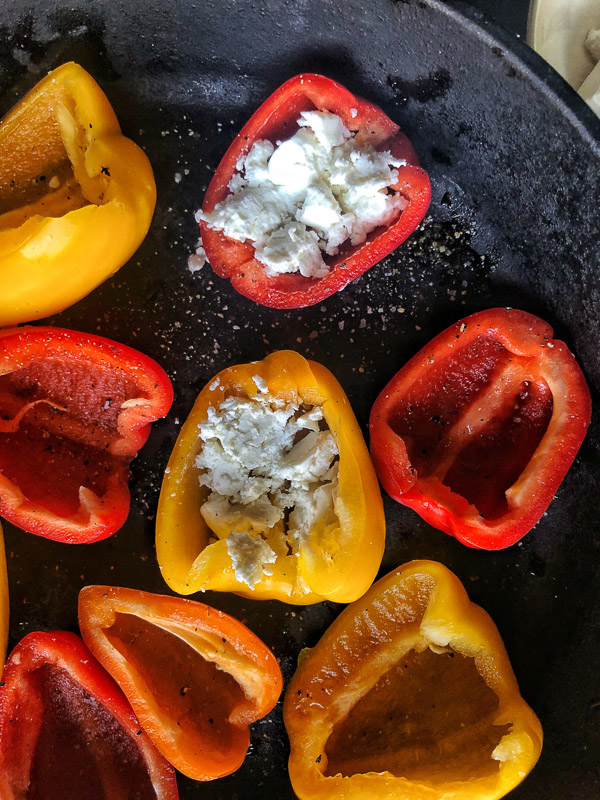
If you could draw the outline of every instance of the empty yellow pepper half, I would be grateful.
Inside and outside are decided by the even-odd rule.
[[[378,581],[363,598],[346,608],[302,661],[287,690],[284,705],[284,719],[291,745],[289,768],[293,788],[300,800],[368,800],[377,797],[400,800],[499,800],[519,784],[534,766],[542,748],[542,731],[538,719],[522,698],[504,646],[494,622],[481,608],[471,603],[460,581],[444,565],[429,561],[411,561]]]
[[[67,63],[46,75],[0,122],[0,327],[37,319],[61,311],[84,297],[121,267],[135,251],[147,233],[155,206],[156,190],[151,165],[142,150],[122,134],[113,109],[99,86],[83,68],[74,63]]]
[[[338,602],[349,602],[363,595],[375,578],[384,551],[385,523],[379,486],[361,431],[344,391],[329,370],[292,351],[279,351],[261,361],[231,367],[221,372],[203,389],[181,431],[167,467],[161,491],[156,525],[156,550],[163,577],[170,588],[183,595],[203,590],[231,591],[257,599],[278,599],[289,603],[308,604],[326,599]],[[260,537],[273,549],[277,559],[267,564],[260,579],[252,586],[239,579],[228,546],[228,535],[233,532],[226,524],[209,526],[200,512],[210,490],[200,484],[200,471],[195,462],[203,446],[198,427],[207,420],[210,408],[218,410],[227,397],[250,399],[259,397],[264,396],[296,405],[303,409],[319,407],[328,428],[333,435],[339,455],[337,489],[331,510],[314,525],[307,536],[291,545],[281,522]],[[234,527],[236,532],[247,531],[259,539],[242,506],[241,519]]]

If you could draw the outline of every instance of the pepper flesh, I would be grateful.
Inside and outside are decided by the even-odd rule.
[[[160,754],[140,727],[128,703],[116,684],[100,666],[77,636],[68,632],[36,633],[28,635],[18,644],[8,660],[0,687],[0,769],[4,782],[0,781],[2,800],[130,800],[177,800],[178,794],[174,770]]]
[[[0,327],[40,318],[60,311],[81,299],[114,273],[131,257],[147,233],[155,206],[156,190],[151,165],[142,150],[122,134],[115,114],[102,90],[89,74],[77,64],[67,63],[47,75],[5,116],[0,125]]]
[[[534,766],[541,752],[542,732],[538,719],[521,697],[504,645],[492,620],[481,608],[471,603],[460,581],[443,564],[414,560],[379,580],[363,598],[345,609],[301,663],[288,688],[284,703],[284,719],[291,746],[289,769],[293,787],[300,800],[391,798],[402,800],[498,800],[516,786]]]
[[[255,258],[253,244],[236,241],[211,228],[204,222],[200,223],[202,241],[209,262],[218,276],[228,278],[239,293],[265,306],[281,308],[297,308],[319,303],[357,278],[400,245],[422,221],[430,202],[431,190],[428,176],[420,167],[414,148],[396,124],[377,106],[357,97],[338,83],[321,75],[301,74],[290,79],[275,91],[258,109],[238,134],[219,165],[205,195],[202,211],[209,214],[229,193],[229,183],[236,172],[238,161],[246,155],[255,141],[265,139],[274,142],[291,137],[297,129],[297,120],[301,111],[323,110],[332,112],[341,118],[348,129],[357,132],[355,139],[358,145],[369,144],[379,150],[389,150],[394,157],[405,160],[407,164],[398,168],[398,179],[391,189],[402,194],[408,202],[397,221],[386,228],[379,227],[369,234],[365,242],[357,246],[342,246],[338,255],[326,257],[330,272],[323,278],[308,278],[298,274],[267,276],[263,265]]]
[[[8,637],[9,617],[9,598],[8,581],[6,559],[4,541],[2,529],[0,525],[0,674],[4,664]]]
[[[242,764],[250,743],[249,725],[269,713],[277,701],[282,690],[282,677],[277,661],[265,644],[240,622],[218,610],[190,600],[157,595],[133,589],[89,585],[80,592],[79,619],[83,638],[92,652],[122,687],[140,722],[156,746],[175,767],[190,778],[205,781],[231,774]]]
[[[25,327],[0,331],[0,515],[27,531],[48,538],[70,543],[92,542],[110,536],[124,524],[129,510],[129,464],[148,437],[152,422],[166,414],[172,402],[173,392],[169,379],[156,362],[127,346],[93,335],[49,327]]]
[[[406,364],[382,391],[374,405],[370,417],[371,451],[375,467],[385,489],[394,499],[416,510],[427,522],[469,546],[493,550],[513,545],[539,521],[572,463],[585,436],[591,414],[590,392],[579,367],[565,344],[552,338],[552,327],[535,316],[515,309],[490,309],[465,318],[438,335]]]
[[[162,574],[169,587],[182,595],[202,590],[232,591],[258,599],[273,598],[296,604],[314,603],[326,599],[338,602],[349,602],[361,596],[374,580],[382,558],[385,539],[385,520],[377,479],[358,424],[343,389],[328,370],[292,351],[279,351],[258,362],[231,367],[218,374],[201,392],[181,431],[165,472],[157,515],[156,540],[157,555]],[[338,494],[333,508],[339,524],[321,531],[315,527],[296,553],[278,554],[270,575],[265,574],[253,589],[236,578],[225,538],[209,544],[212,533],[202,517],[200,508],[207,495],[207,488],[200,486],[195,460],[202,446],[197,426],[207,418],[209,406],[218,407],[225,398],[232,395],[253,398],[259,394],[254,378],[263,379],[272,396],[321,408],[325,420],[335,439],[339,453]]]

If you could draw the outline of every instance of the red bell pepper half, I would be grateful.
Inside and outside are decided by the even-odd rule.
[[[87,543],[108,537],[123,525],[128,515],[130,498],[128,486],[129,464],[148,437],[152,422],[166,414],[172,404],[173,390],[167,375],[154,361],[131,348],[98,336],[50,327],[23,327],[0,331],[0,515],[25,530],[47,538],[70,543]]]
[[[1,800],[177,800],[178,794],[174,769],[160,754],[140,726],[120,689],[96,661],[79,638],[69,632],[37,633],[28,634],[18,645],[7,662],[0,687],[0,782]]]
[[[564,343],[554,340],[552,328],[541,319],[522,311],[502,308],[484,311],[463,319],[437,336],[401,369],[378,396],[370,416],[371,451],[376,471],[386,491],[396,500],[412,508],[429,523],[472,547],[495,550],[514,544],[536,524],[548,506],[575,457],[584,438],[591,416],[590,392],[576,360]]]
[[[364,243],[354,247],[342,246],[338,255],[325,258],[331,272],[323,278],[308,278],[296,273],[268,276],[263,265],[255,259],[253,246],[227,237],[220,231],[209,228],[205,222],[200,223],[202,240],[208,260],[219,277],[228,277],[238,292],[262,305],[279,308],[297,308],[319,303],[357,278],[399,246],[415,229],[422,220],[430,203],[431,189],[427,174],[418,165],[418,159],[412,145],[396,124],[377,106],[357,97],[337,82],[317,74],[302,74],[288,80],[263,103],[238,134],[224,156],[206,192],[202,210],[208,214],[229,194],[229,183],[236,171],[237,162],[246,155],[256,140],[275,141],[292,137],[298,129],[296,122],[301,112],[317,110],[329,111],[339,116],[349,130],[356,131],[356,140],[360,145],[370,144],[378,150],[388,150],[397,158],[406,160],[407,164],[398,169],[398,182],[390,188],[403,194],[408,203],[396,222],[387,227],[380,227],[371,232]]]
[[[282,687],[282,676],[277,660],[264,643],[239,621],[209,606],[186,599],[157,595],[135,589],[101,586],[88,586],[81,590],[79,601],[79,622],[84,641],[124,691],[140,722],[156,746],[175,767],[190,778],[205,781],[231,774],[242,764],[250,743],[249,725],[269,713],[279,698]]]

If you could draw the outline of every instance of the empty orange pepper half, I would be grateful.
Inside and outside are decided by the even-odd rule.
[[[202,389],[181,431],[165,472],[157,514],[156,550],[163,577],[171,589],[183,595],[202,590],[232,591],[256,599],[276,599],[293,604],[307,604],[321,601],[350,602],[363,595],[372,583],[380,566],[385,540],[385,523],[382,500],[376,475],[358,423],[342,387],[326,368],[292,351],[278,351],[260,361],[230,367],[221,372]],[[200,511],[210,492],[200,481],[201,471],[195,463],[204,446],[199,427],[230,398],[260,402],[262,398],[281,409],[288,404],[298,408],[297,414],[317,412],[333,437],[339,457],[337,465],[337,488],[332,497],[332,506],[300,536],[292,537],[284,519],[255,536],[255,521],[248,506],[239,503],[227,505],[218,524],[206,522]],[[255,584],[244,583],[233,560],[230,533],[248,537],[247,543],[263,548],[269,560]],[[257,416],[250,427],[258,431],[254,443],[258,442],[261,420]],[[252,479],[262,480],[261,470],[253,470]],[[308,494],[303,502],[312,503]]]
[[[155,206],[156,190],[152,169],[146,155],[134,142],[122,135],[116,116],[106,96],[91,76],[76,63],[67,63],[47,74],[0,122],[0,327],[37,319],[61,311],[84,297],[115,272],[131,257],[147,233]]]
[[[269,713],[279,698],[282,687],[282,676],[277,660],[265,644],[244,625],[228,615],[206,605],[185,599],[157,595],[133,589],[102,586],[89,586],[82,589],[79,599],[79,621],[82,637],[93,654],[118,683],[129,701],[141,725],[161,753],[182,773],[196,780],[205,781],[231,774],[242,764],[250,743],[249,725]]]
[[[443,565],[429,561],[411,561],[378,581],[363,598],[345,609],[301,663],[289,686],[284,703],[284,718],[291,745],[289,767],[292,784],[299,800],[394,798],[398,800],[499,800],[521,782],[535,764],[541,751],[542,731],[538,719],[522,698],[498,629],[484,610],[470,602],[461,582]]]

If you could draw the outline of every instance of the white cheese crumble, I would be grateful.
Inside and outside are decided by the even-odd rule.
[[[196,244],[195,252],[188,257],[188,269],[193,274],[203,268],[207,261],[206,255],[201,238],[199,238]]]
[[[336,256],[341,245],[349,240],[352,247],[363,243],[370,232],[381,225],[387,226],[396,220],[408,203],[401,194],[387,191],[398,179],[397,168],[407,162],[393,157],[389,151],[378,151],[371,145],[357,146],[354,135],[337,115],[321,111],[303,111],[297,121],[299,129],[291,138],[275,144],[259,139],[236,165],[237,171],[229,183],[230,194],[209,213],[198,212],[197,217],[232,239],[252,242],[257,260],[264,264],[267,276],[299,271],[305,277],[321,278],[328,274],[329,269],[323,255]]]
[[[245,583],[252,589],[262,578],[265,565],[275,563],[277,557],[275,553],[262,538],[252,537],[249,533],[232,531],[227,538],[227,549],[230,556],[237,580]]]
[[[253,380],[260,392],[254,399],[232,396],[226,398],[217,409],[209,406],[206,420],[199,425],[199,436],[204,443],[194,465],[201,471],[199,481],[211,491],[201,510],[204,519],[219,538],[225,538],[237,579],[252,587],[259,581],[268,564],[275,563],[276,551],[296,553],[317,522],[330,522],[337,491],[338,449],[331,430],[322,430],[323,415],[320,407],[305,407],[277,399],[265,392],[266,386],[258,375]]]

